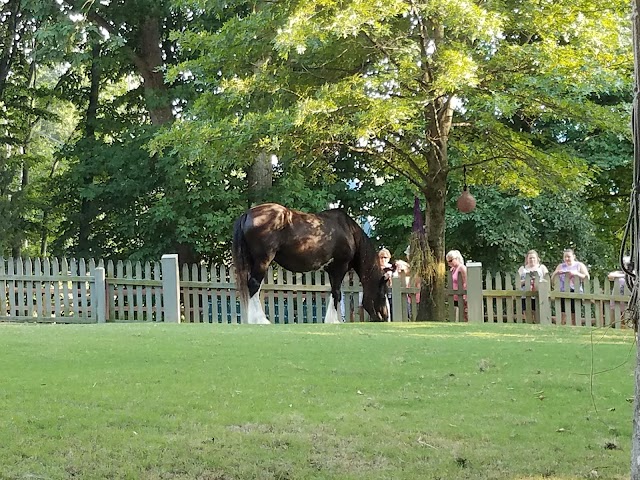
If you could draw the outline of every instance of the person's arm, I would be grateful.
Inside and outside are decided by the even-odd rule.
[[[546,266],[542,264],[540,269],[543,277],[549,275],[549,272]]]
[[[580,263],[579,270],[582,275],[580,278],[585,279],[590,279],[590,275],[588,270],[585,264],[581,262]]]
[[[461,275],[462,279],[463,289],[465,289],[466,291],[467,285],[467,268],[465,265],[461,265],[459,273]]]
[[[613,271],[608,274],[608,280],[612,281],[616,279],[622,278],[626,275],[625,274],[623,271],[619,270],[617,271]]]
[[[524,266],[520,266],[518,270],[518,273],[520,277],[521,282],[521,286],[524,286],[525,284],[525,280],[526,276],[525,272],[525,268]]]
[[[552,280],[558,275],[562,273],[561,270],[562,264],[559,264],[556,268],[551,276],[551,280]]]

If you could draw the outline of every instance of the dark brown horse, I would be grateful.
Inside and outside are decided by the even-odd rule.
[[[346,273],[352,269],[358,274],[363,290],[362,305],[374,321],[386,321],[389,315],[387,300],[387,274],[380,268],[376,249],[361,227],[341,209],[326,210],[316,215],[290,209],[275,203],[254,206],[235,221],[233,236],[233,257],[236,274],[236,282],[242,303],[248,313],[248,323],[268,323],[259,299],[259,291],[269,265],[273,260],[284,268],[294,272],[304,272],[323,269],[329,274],[333,302],[329,302],[324,323],[339,323],[337,312],[341,296],[341,284]]]

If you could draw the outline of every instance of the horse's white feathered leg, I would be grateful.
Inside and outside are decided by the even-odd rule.
[[[266,317],[260,299],[260,290],[249,299],[247,312],[248,318],[248,324],[270,324],[270,321]]]
[[[330,295],[329,297],[326,314],[324,321],[325,324],[330,323],[341,323],[340,319],[339,319],[337,311],[335,307],[333,297]]]

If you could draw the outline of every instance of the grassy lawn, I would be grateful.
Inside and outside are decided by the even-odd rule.
[[[632,331],[611,331],[526,325],[390,324],[244,326],[198,324],[20,325],[0,324],[0,479],[260,479],[583,479],[587,478],[626,479],[629,475],[635,347]]]

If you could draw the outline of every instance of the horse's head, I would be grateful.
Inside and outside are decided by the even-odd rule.
[[[390,315],[388,299],[389,285],[389,281],[392,273],[395,269],[395,264],[382,270],[377,271],[368,283],[368,288],[363,285],[363,298],[362,305],[369,315],[372,321],[384,322],[388,321]]]

